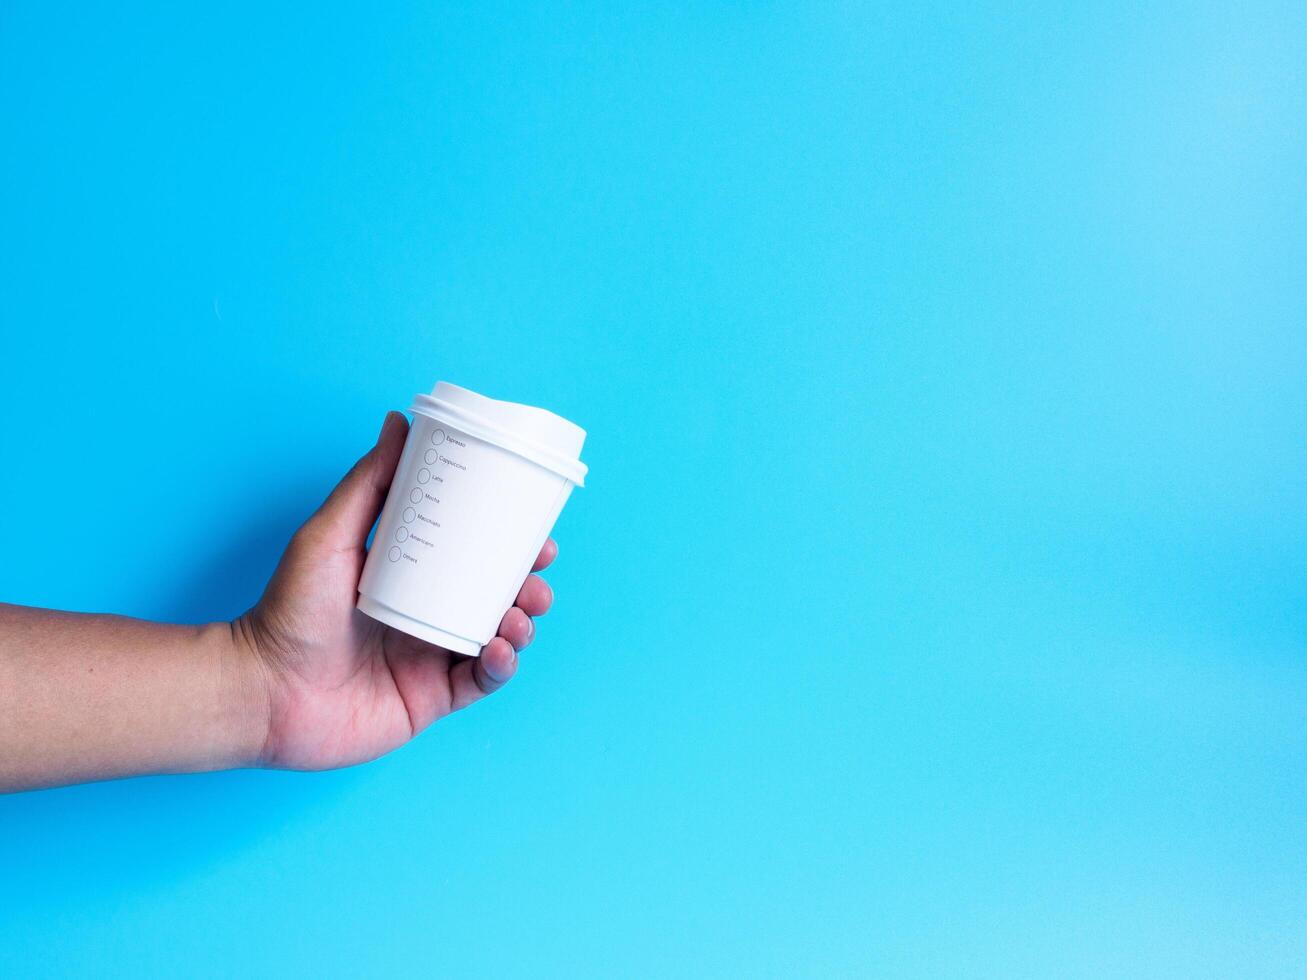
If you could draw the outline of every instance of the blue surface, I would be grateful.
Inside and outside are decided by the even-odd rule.
[[[129,781],[0,798],[0,974],[8,976],[704,976],[1301,977],[1307,958],[1307,190],[1307,17],[1301,4],[691,5],[617,12],[616,5],[181,10],[8,3],[0,14],[0,435],[5,455],[0,595],[9,601],[189,621],[232,616],[256,599],[286,537],[372,439],[384,413],[441,378],[554,409],[588,427],[591,477],[558,524],[557,602],[511,687],[375,765],[317,776],[254,772]]]

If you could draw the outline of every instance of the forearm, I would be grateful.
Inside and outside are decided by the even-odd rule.
[[[263,747],[268,721],[267,695],[258,664],[227,623],[198,626],[173,626],[113,616],[73,614],[0,604],[0,792],[141,774],[207,771],[256,764]]]

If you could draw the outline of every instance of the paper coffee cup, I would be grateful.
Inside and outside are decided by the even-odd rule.
[[[495,636],[574,486],[581,486],[588,468],[578,459],[586,431],[566,420],[540,408],[492,399],[441,381],[430,395],[418,395],[410,409],[414,418],[359,583],[358,609],[378,621],[458,653],[474,655]]]

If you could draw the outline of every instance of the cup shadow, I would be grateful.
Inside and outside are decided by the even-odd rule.
[[[8,890],[31,912],[85,903],[196,874],[342,793],[359,778],[355,771],[310,774],[251,771],[147,777],[0,796],[1,910]],[[321,486],[306,480],[302,486],[279,485],[273,502],[266,496],[233,502],[227,517],[233,533],[189,574],[160,581],[158,599],[147,612],[154,618],[175,622],[201,622],[232,617],[255,603],[291,534],[310,511]]]

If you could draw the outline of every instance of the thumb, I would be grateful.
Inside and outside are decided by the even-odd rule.
[[[408,422],[401,413],[392,411],[387,414],[375,445],[359,459],[302,529],[313,541],[334,551],[361,550],[383,504],[403,449],[408,429]]]

